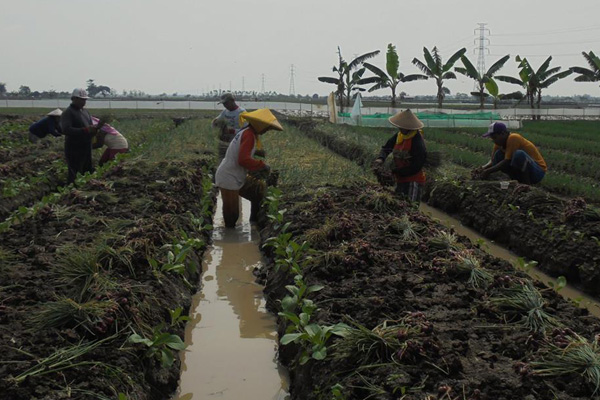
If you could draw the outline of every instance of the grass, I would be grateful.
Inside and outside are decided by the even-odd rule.
[[[597,341],[589,342],[584,338],[574,334],[574,336],[569,337],[569,343],[565,348],[550,344],[541,360],[532,362],[530,365],[534,374],[542,376],[559,376],[577,374],[581,375],[590,384],[594,387],[594,396],[600,387],[600,348]]]
[[[481,267],[480,259],[479,261],[472,252],[465,250],[455,253],[456,261],[453,265],[459,272],[468,273],[469,277],[468,284],[472,285],[475,288],[487,288],[493,280],[493,275]]]
[[[117,306],[116,302],[110,300],[106,301],[97,301],[93,300],[85,303],[80,303],[68,298],[64,298],[54,302],[45,303],[39,311],[35,313],[31,320],[34,327],[44,329],[65,327],[63,326],[77,327],[81,326],[94,335],[93,328],[107,312],[116,310]]]
[[[526,282],[505,290],[501,294],[489,299],[489,304],[501,311],[513,316],[517,316],[521,317],[521,323],[528,331],[543,334],[549,329],[557,326],[558,322],[555,318],[544,311],[545,302],[541,294],[533,285],[530,281]]]

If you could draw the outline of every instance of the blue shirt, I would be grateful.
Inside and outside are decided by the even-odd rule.
[[[36,122],[29,127],[29,132],[40,138],[44,138],[47,134],[51,134],[55,136],[61,136],[60,126],[55,123],[55,118],[48,116],[46,117]]]

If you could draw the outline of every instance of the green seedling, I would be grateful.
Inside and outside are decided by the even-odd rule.
[[[174,327],[182,323],[188,322],[190,318],[188,316],[182,315],[181,316],[183,309],[182,307],[178,307],[178,308],[169,311],[171,319],[170,326]]]
[[[160,361],[161,365],[166,368],[170,368],[174,361],[174,357],[173,350],[178,351],[184,350],[186,346],[179,336],[163,331],[160,325],[154,328],[152,337],[148,338],[141,336],[138,334],[132,334],[128,340],[133,343],[143,343],[147,348],[146,357],[151,358],[155,358]]]

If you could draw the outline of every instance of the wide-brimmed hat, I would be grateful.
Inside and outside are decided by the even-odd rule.
[[[400,112],[389,118],[389,122],[393,125],[401,129],[414,130],[420,129],[424,127],[424,124],[414,115],[410,109]]]
[[[277,119],[270,110],[265,108],[250,112],[244,112],[239,116],[241,126],[244,122],[248,122],[256,131],[260,132],[264,132],[265,130],[272,129],[280,131],[283,131],[283,128]]]
[[[72,95],[71,97],[74,98],[89,99],[89,97],[87,91],[83,88],[77,88],[73,90]]]
[[[500,122],[495,122],[491,124],[490,124],[487,131],[481,136],[484,137],[489,137],[494,134],[503,133],[508,131],[507,127],[504,123]]]
[[[48,116],[61,116],[62,114],[62,113],[61,109],[58,108],[46,114]]]
[[[220,101],[216,104],[223,104],[227,102],[228,101],[235,101],[235,98],[232,93],[225,93],[220,97]]]

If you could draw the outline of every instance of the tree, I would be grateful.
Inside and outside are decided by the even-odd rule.
[[[402,83],[418,80],[425,80],[429,78],[425,75],[417,74],[405,75],[399,71],[399,58],[395,47],[390,42],[386,55],[386,69],[387,73],[379,68],[369,63],[363,63],[364,67],[376,75],[375,76],[361,79],[358,83],[361,84],[369,84],[374,83],[375,85],[369,88],[368,92],[373,92],[373,91],[385,88],[390,88],[392,95],[391,106],[396,107],[396,90],[399,84]]]
[[[94,97],[100,94],[104,97],[105,97],[110,94],[111,94],[111,88],[107,86],[101,85],[97,85],[95,84],[93,79],[89,79],[86,83],[87,83],[87,90],[88,94],[90,97]]]
[[[498,102],[504,100],[512,100],[512,99],[521,101],[525,97],[523,93],[519,91],[506,94],[500,94],[498,86],[494,79],[490,78],[485,84],[485,86],[489,94],[483,93],[484,97],[492,96],[493,105],[494,109],[497,109]]]
[[[448,89],[444,87],[444,80],[451,79],[456,79],[456,75],[450,70],[458,59],[466,52],[466,48],[461,49],[451,56],[449,60],[444,64],[437,48],[438,47],[434,47],[431,53],[427,48],[423,48],[425,63],[415,58],[413,59],[412,63],[418,67],[422,72],[430,78],[435,79],[437,87],[437,92],[438,108],[442,108],[442,103]]]
[[[7,94],[6,83],[0,82],[0,96],[4,97]]]
[[[583,57],[585,58],[590,67],[591,68],[577,67],[572,67],[571,70],[580,75],[575,78],[575,81],[580,82],[596,82],[600,81],[600,58],[591,51],[588,53],[582,52]]]
[[[379,54],[380,50],[364,54],[354,59],[349,63],[344,60],[342,56],[340,47],[338,45],[338,65],[334,66],[332,70],[338,74],[338,77],[318,77],[318,80],[322,82],[334,84],[337,86],[336,93],[340,107],[340,111],[343,112],[344,98],[346,98],[346,104],[349,106],[352,90],[356,88],[361,77],[364,72],[364,68],[353,73],[352,71],[369,59]]]
[[[526,90],[526,96],[532,110],[537,107],[540,110],[542,97],[542,90],[548,87],[560,79],[562,79],[574,72],[570,69],[560,72],[561,67],[548,68],[553,56],[549,56],[540,67],[536,71],[526,59],[516,55],[516,60],[519,64],[519,78],[515,78],[506,76],[497,76],[496,79],[510,83],[519,85]],[[537,117],[532,113],[533,119],[540,119],[539,114]]]
[[[20,86],[18,94],[21,96],[25,97],[30,95],[31,93],[31,89],[27,86],[21,85],[23,86]]]
[[[484,109],[484,101],[486,97],[485,91],[487,82],[491,80],[496,72],[503,67],[506,62],[510,57],[510,55],[506,55],[496,62],[482,75],[477,70],[466,56],[462,55],[461,58],[464,67],[456,67],[455,71],[460,73],[475,80],[478,86],[478,91],[470,93],[475,97],[479,98],[480,104],[480,109]]]

